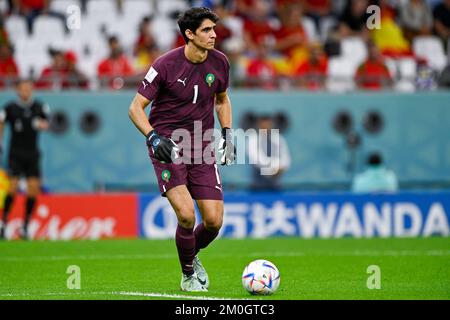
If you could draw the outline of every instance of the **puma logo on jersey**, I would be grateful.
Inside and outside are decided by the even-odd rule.
[[[187,76],[186,78],[183,79],[185,80],[178,79],[177,82],[179,82],[183,83],[184,86],[186,86],[185,81],[187,80]]]

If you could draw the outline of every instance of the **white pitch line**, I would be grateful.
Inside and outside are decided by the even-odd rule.
[[[203,296],[175,294],[160,293],[148,292],[150,293],[140,292],[127,292],[123,291],[117,292],[77,292],[72,292],[40,293],[16,293],[0,294],[0,297],[6,298],[19,297],[39,297],[46,296],[50,297],[67,296],[84,296],[95,295],[130,296],[145,297],[175,299],[204,300],[254,300],[256,299],[242,298],[219,297],[209,296]]]
[[[115,255],[72,255],[50,256],[36,256],[24,257],[18,256],[4,257],[0,257],[0,261],[49,261],[72,260],[111,260],[134,259],[169,259],[176,258],[176,254],[154,254],[156,255],[148,254],[149,255],[141,254],[135,254],[131,255],[121,254]]]
[[[399,256],[450,256],[450,250],[431,250],[425,251],[403,250],[396,251],[394,250],[379,251],[371,250],[355,250],[353,251],[347,251],[335,252],[327,251],[305,252],[251,252],[247,254],[215,254],[214,258],[241,257],[293,257],[316,256],[392,256],[394,257]],[[176,254],[133,254],[129,255],[123,254],[119,254],[115,255],[81,255],[45,256],[32,256],[28,257],[20,256],[0,257],[0,261],[8,262],[23,261],[50,261],[73,260],[104,260],[141,259],[145,260],[156,259],[173,259],[177,257]]]
[[[219,297],[197,296],[184,295],[176,294],[154,293],[131,292],[114,292],[111,294],[115,294],[129,296],[155,297],[164,298],[188,299],[201,300],[251,300],[253,299],[241,298],[235,298]]]

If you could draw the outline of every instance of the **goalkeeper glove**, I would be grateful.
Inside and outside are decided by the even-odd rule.
[[[179,147],[172,139],[161,136],[154,130],[153,130],[147,134],[147,138],[146,142],[148,146],[152,149],[154,157],[158,160],[164,163],[171,163],[180,156],[178,155]]]
[[[223,165],[231,165],[235,159],[236,155],[236,147],[233,145],[232,140],[231,129],[227,127],[223,127],[225,128],[222,128],[222,135],[221,139],[219,143],[219,148],[218,150],[220,158],[220,164]]]

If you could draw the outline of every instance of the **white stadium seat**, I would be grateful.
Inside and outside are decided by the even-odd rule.
[[[337,22],[335,18],[331,17],[323,17],[320,21],[320,32],[319,30],[320,35],[320,39],[323,43],[324,42],[328,39],[330,31],[336,26]]]
[[[398,75],[397,63],[395,59],[389,58],[385,58],[384,61],[389,71],[390,75],[394,81],[397,79]]]
[[[118,15],[118,9],[115,1],[107,0],[97,0],[93,1],[87,1],[87,17],[92,20],[96,20],[100,24],[104,22],[109,23],[114,23]]]
[[[50,9],[53,11],[65,14],[66,16],[67,14],[67,8],[74,5],[80,7],[80,1],[76,0],[58,0],[54,1],[50,1]]]
[[[126,19],[132,19],[138,21],[140,21],[143,17],[151,15],[153,12],[152,1],[146,0],[125,0],[123,3],[123,17]]]
[[[361,64],[367,57],[367,49],[366,45],[362,39],[358,37],[348,37],[341,40],[341,56],[346,59],[351,60],[357,65]]]
[[[334,91],[341,92],[353,90],[355,86],[353,79],[355,73],[358,66],[351,60],[347,59],[343,57],[332,57],[329,59],[328,70],[328,74],[327,87],[330,91]]]
[[[417,64],[414,58],[402,58],[397,61],[397,64],[401,79],[412,80],[414,80],[416,73]]]
[[[22,17],[17,15],[10,15],[5,21],[5,27],[12,42],[13,43],[21,39],[25,39],[28,37],[28,33],[27,26],[25,18]]]
[[[49,16],[44,16],[44,15],[36,18],[34,22],[33,29],[33,33],[36,37],[36,35],[55,39],[61,39],[65,37],[65,32],[62,20],[55,17]]]
[[[419,57],[426,58],[430,66],[440,72],[447,64],[447,57],[445,53],[443,45],[439,38],[434,36],[419,36],[413,39],[413,50],[415,54]]]
[[[302,25],[305,31],[308,38],[308,41],[312,41],[319,40],[319,36],[314,22],[311,18],[305,16],[303,17],[302,18]]]
[[[0,0],[0,12],[2,13],[6,12],[6,11],[8,8],[7,1],[5,0]]]
[[[188,9],[187,1],[181,0],[171,0],[169,1],[158,1],[156,2],[157,6],[157,9],[159,13],[167,16],[173,12],[176,11],[180,11],[180,12],[185,10]]]
[[[176,25],[174,25],[173,21],[162,15],[158,15],[152,22],[152,28],[151,32],[157,43],[159,48],[160,48],[164,51],[170,49],[176,39],[177,33]]]
[[[15,55],[17,64],[19,68],[20,76],[26,77],[30,76],[30,71],[34,70],[33,77],[39,77],[41,73],[42,69],[50,63],[50,59],[45,44],[38,39],[34,38],[24,39],[16,43],[16,51]]]

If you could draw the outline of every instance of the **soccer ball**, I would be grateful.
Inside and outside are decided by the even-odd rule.
[[[274,264],[267,260],[258,259],[252,262],[245,267],[242,277],[242,283],[244,288],[250,293],[256,295],[269,295],[274,293],[278,289],[280,282],[280,274],[277,268]]]

